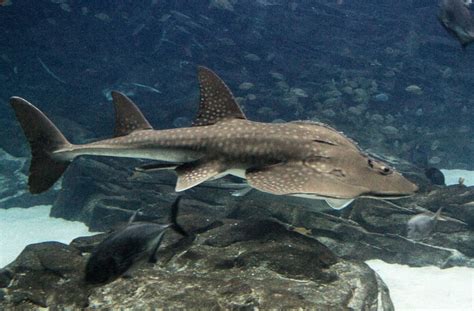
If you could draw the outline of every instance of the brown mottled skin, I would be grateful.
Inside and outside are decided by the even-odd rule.
[[[324,124],[307,122],[271,123],[252,122],[246,119],[227,87],[213,72],[200,66],[199,75],[201,99],[198,115],[192,127],[163,130],[153,130],[136,106],[125,96],[117,92],[113,93],[116,106],[116,134],[122,136],[82,145],[72,145],[56,132],[58,142],[49,155],[55,161],[60,163],[71,160],[80,155],[95,155],[152,159],[176,163],[175,168],[178,175],[177,191],[182,191],[197,185],[202,182],[228,174],[232,174],[245,178],[251,187],[268,193],[308,196],[321,199],[344,199],[334,207],[341,207],[351,200],[359,196],[394,198],[413,194],[418,188],[387,165],[369,157],[356,144],[341,133]],[[20,98],[13,98],[12,103],[20,120],[33,106]],[[37,189],[43,189],[48,185],[39,185]]]

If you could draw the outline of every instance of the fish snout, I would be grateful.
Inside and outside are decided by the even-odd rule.
[[[416,194],[419,190],[419,187],[413,182],[403,177],[401,178],[403,178],[399,184],[396,190],[398,193],[400,197],[409,196]]]

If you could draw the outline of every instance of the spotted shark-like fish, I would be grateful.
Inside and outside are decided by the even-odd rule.
[[[112,93],[116,113],[115,137],[82,145],[71,144],[42,112],[22,98],[12,96],[11,104],[31,146],[32,156],[29,179],[29,189],[31,193],[40,193],[50,188],[61,176],[71,161],[78,156],[87,155],[140,158],[164,161],[172,164],[165,167],[174,169],[177,174],[176,192],[183,191],[209,180],[230,174],[244,178],[252,188],[277,195],[292,195],[326,200],[332,208],[344,208],[357,197],[396,198],[411,195],[417,190],[416,186],[386,164],[367,155],[351,140],[336,130],[324,124],[299,121],[279,124],[248,121],[228,87],[215,73],[205,67],[199,67],[200,104],[198,113],[192,127],[163,130],[154,130],[134,103],[126,96],[117,92]],[[162,168],[162,163],[156,166],[152,164],[144,169]]]

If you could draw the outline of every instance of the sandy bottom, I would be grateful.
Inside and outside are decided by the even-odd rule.
[[[37,243],[47,241],[56,241],[68,244],[76,237],[97,234],[89,232],[87,227],[83,223],[68,221],[62,219],[48,217],[52,206],[48,205],[41,205],[26,209],[22,208],[0,209],[0,268],[12,262],[28,244]]]
[[[467,186],[471,186],[474,185],[474,171],[470,171],[464,170],[455,169],[447,170],[443,169],[441,170],[445,176],[445,182],[447,185],[451,185],[458,184],[459,178],[461,177],[465,179],[463,183]]]
[[[446,269],[442,269],[432,266],[414,268],[405,265],[391,264],[386,263],[380,260],[371,260],[366,262],[370,267],[378,273],[387,285],[390,291],[390,295],[397,311],[404,310],[408,311],[423,310],[463,310],[470,311],[474,310],[474,268],[456,267]]]

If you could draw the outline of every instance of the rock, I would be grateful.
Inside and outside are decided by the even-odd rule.
[[[15,261],[0,271],[0,275],[4,275],[9,274],[10,282],[2,282],[4,295],[0,302],[0,308],[5,309],[9,309],[19,307],[22,309],[34,309],[52,307],[59,309],[76,309],[88,306],[87,291],[82,282],[82,272],[84,268],[85,261],[78,250],[72,247],[56,242],[46,242],[27,246]]]
[[[384,119],[382,115],[378,114],[374,114],[370,116],[370,119],[375,122],[381,124],[384,122]]]
[[[367,108],[365,105],[361,104],[360,105],[354,106],[352,106],[348,108],[348,112],[357,116],[358,116],[362,115]]]
[[[429,158],[428,163],[432,165],[434,165],[439,164],[442,160],[441,158],[437,156],[432,156],[434,157]]]
[[[353,100],[358,103],[366,103],[368,102],[370,97],[366,90],[362,88],[356,88],[358,89],[354,89]]]
[[[398,137],[399,135],[399,130],[396,128],[392,126],[386,126],[381,128],[381,132],[387,136],[392,137]]]
[[[276,72],[270,72],[270,74],[272,77],[273,78],[277,80],[285,80],[285,78],[283,74]]]
[[[353,95],[354,93],[353,88],[349,86],[345,86],[343,87],[342,87],[341,91],[346,94],[349,95]]]
[[[323,94],[324,96],[324,97],[328,98],[333,97],[338,97],[342,96],[342,93],[336,89],[334,89],[329,91],[328,91]]]
[[[209,8],[214,8],[222,10],[224,10],[232,12],[234,11],[234,8],[232,4],[229,0],[211,0],[209,6]]]
[[[94,15],[96,18],[104,22],[109,23],[112,21],[112,20],[108,14],[101,12],[102,13],[98,13]]]
[[[252,101],[257,99],[257,96],[254,94],[249,94],[245,97],[249,100]]]
[[[304,97],[304,98],[308,97],[308,94],[303,89],[299,88],[292,88],[291,87],[290,92],[298,97]]]
[[[342,101],[340,97],[335,97],[333,98],[329,98],[325,100],[323,104],[326,106],[333,106],[341,103]]]
[[[380,93],[374,96],[375,101],[382,102],[387,102],[389,100],[389,96],[387,94],[383,93]]]
[[[322,111],[322,114],[327,117],[332,117],[336,116],[336,114],[334,110],[332,109],[326,109]]]
[[[423,93],[423,91],[419,86],[415,85],[410,85],[406,87],[405,90],[406,91],[409,93],[411,93],[417,95],[422,95]]]
[[[244,90],[248,90],[254,87],[254,84],[249,82],[244,82],[239,85],[239,89]]]
[[[287,91],[289,89],[289,85],[284,81],[278,81],[276,84],[278,88],[279,88],[284,91]]]
[[[0,307],[6,309],[64,308],[119,309],[123,308],[142,309],[161,307],[209,309],[216,308],[257,308],[261,309],[296,308],[346,310],[393,310],[388,290],[376,273],[363,263],[339,259],[326,247],[315,239],[290,230],[278,221],[254,218],[245,220],[228,219],[218,225],[187,239],[177,240],[175,236],[167,235],[164,242],[165,246],[159,253],[158,265],[142,265],[137,268],[131,279],[120,279],[100,287],[87,287],[81,282],[86,258],[75,247],[53,242],[28,246],[15,262],[7,267],[9,273],[2,273],[9,281],[3,282],[5,295],[0,301]],[[88,238],[95,244],[96,237],[83,238],[82,246]],[[83,251],[91,249],[81,247]]]
[[[248,54],[245,54],[244,58],[247,60],[251,61],[256,62],[260,61],[261,59],[258,55],[250,53],[246,53]]]

